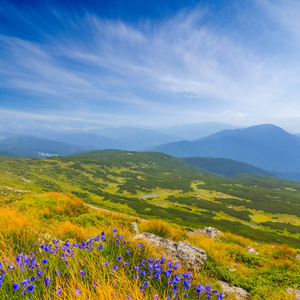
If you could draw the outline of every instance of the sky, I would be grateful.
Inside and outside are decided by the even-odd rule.
[[[215,121],[242,126],[271,123],[295,133],[300,133],[300,0],[157,0],[86,0],[32,1],[0,0],[0,120],[7,122],[18,120],[25,123],[34,120],[62,123],[68,122],[106,126],[138,125],[143,126],[162,126],[209,121]]]

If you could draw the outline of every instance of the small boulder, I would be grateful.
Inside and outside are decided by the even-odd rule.
[[[134,238],[134,239],[138,239],[142,238],[143,239],[147,242],[154,246],[162,246],[165,251],[170,255],[177,252],[176,243],[167,239],[161,237],[151,233],[145,232],[144,232],[137,234]]]
[[[185,242],[180,241],[176,246],[177,249],[176,256],[183,264],[185,266],[192,270],[197,272],[203,265],[207,259],[207,255],[205,250],[200,249]]]
[[[291,294],[295,296],[295,300],[300,300],[300,290],[289,288],[286,289],[287,293]]]
[[[296,259],[300,260],[300,255],[299,253],[296,257]]]
[[[227,283],[222,281],[218,281],[218,282],[222,287],[224,293],[231,294],[235,296],[237,300],[246,300],[250,299],[250,295],[247,291],[242,288],[233,286],[229,286],[231,285]]]
[[[219,235],[224,235],[222,234],[224,233],[219,230],[213,227],[205,227],[207,228],[200,229],[193,232],[193,233],[200,234],[205,234],[209,236],[209,238],[214,239],[215,239],[215,237]]]
[[[196,272],[200,270],[207,258],[207,255],[205,250],[200,249],[185,242],[180,241],[179,243],[176,243],[164,238],[155,235],[147,232],[143,232],[135,236],[134,239],[142,238],[148,243],[154,246],[161,246],[166,252],[170,260],[177,260],[185,267],[194,272]]]
[[[256,250],[249,246],[247,250],[248,253],[250,253],[254,254],[259,255],[259,254]]]

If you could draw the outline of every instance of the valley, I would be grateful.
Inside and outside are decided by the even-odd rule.
[[[145,219],[158,218],[172,222],[188,229],[202,228],[206,226],[213,226],[221,230],[228,231],[257,240],[275,243],[284,243],[300,248],[299,238],[300,234],[300,184],[296,182],[281,180],[277,178],[255,175],[242,175],[229,179],[192,166],[174,157],[162,153],[144,152],[133,152],[117,150],[92,151],[64,157],[53,157],[45,159],[13,158],[0,158],[0,187],[1,191],[0,202],[6,204],[26,198],[30,193],[53,192],[69,192],[84,200],[88,204],[114,211],[140,217]]]

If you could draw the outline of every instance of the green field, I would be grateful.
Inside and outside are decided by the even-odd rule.
[[[114,150],[94,151],[65,157],[53,157],[45,159],[11,158],[0,158],[0,203],[5,204],[21,200],[28,194],[46,191],[65,192],[70,192],[81,198],[87,203],[111,210],[141,217],[145,219],[154,218],[159,218],[176,223],[186,228],[194,229],[209,226],[213,226],[224,231],[229,231],[256,240],[275,243],[285,243],[300,249],[300,183],[268,177],[252,175],[244,175],[230,179],[226,179],[191,166],[178,159],[162,153],[142,152],[133,152]]]

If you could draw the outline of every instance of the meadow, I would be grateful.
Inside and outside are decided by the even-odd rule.
[[[293,248],[285,245],[276,245],[261,243],[227,232],[217,240],[213,240],[204,235],[197,234],[190,235],[183,227],[157,219],[145,221],[140,218],[112,212],[102,209],[96,210],[86,206],[82,200],[71,194],[52,192],[27,194],[23,199],[0,207],[0,299],[7,299],[168,299],[223,299],[224,295],[218,280],[222,280],[245,289],[250,293],[252,299],[295,299],[285,291],[287,287],[296,288],[300,282],[300,262],[295,258],[297,253]],[[143,240],[134,239],[135,234],[132,228],[131,222],[136,222],[141,231],[151,232],[174,241],[184,240],[191,244],[207,251],[208,259],[200,271],[195,275],[174,261],[170,261],[162,248],[150,246]],[[260,255],[251,254],[246,251],[248,246],[254,247]],[[225,299],[235,299],[232,295]]]
[[[300,183],[268,177],[252,175],[242,175],[229,179],[224,178],[193,167],[171,156],[162,153],[138,152],[132,152],[116,150],[104,150],[102,151],[93,151],[66,157],[53,157],[46,159],[4,158],[0,159],[0,203],[8,203],[22,200],[26,194],[46,192],[69,192],[84,200],[86,203],[113,211],[124,213],[146,219],[159,218],[179,225],[184,228],[191,230],[208,226],[213,226],[221,230],[228,231],[259,241],[275,243],[284,243],[300,249],[300,233],[298,229],[300,224]]]

